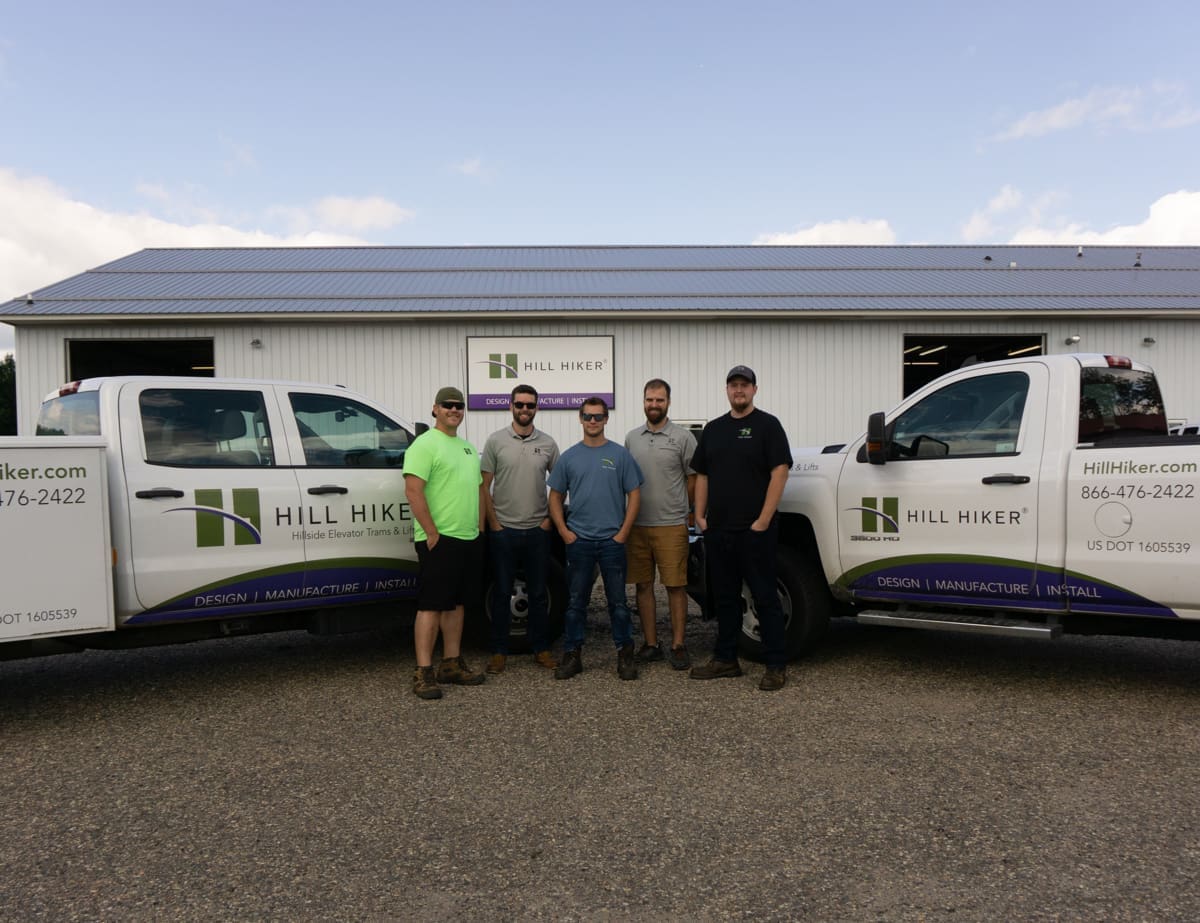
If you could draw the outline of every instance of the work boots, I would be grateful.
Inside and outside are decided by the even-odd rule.
[[[638,676],[638,668],[635,656],[633,643],[629,642],[619,648],[617,652],[618,656],[617,674],[621,680],[636,680]],[[659,657],[663,656],[659,650]]]
[[[472,686],[481,684],[485,682],[484,674],[472,672],[461,655],[457,657],[442,660],[437,671],[437,681],[441,683]]]
[[[442,698],[443,693],[437,682],[435,671],[432,666],[422,667],[418,666],[415,671],[413,682],[413,691],[416,696],[424,700],[433,700]]]

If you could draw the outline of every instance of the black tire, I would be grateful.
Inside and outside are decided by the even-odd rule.
[[[819,563],[791,548],[778,548],[776,558],[778,595],[784,612],[788,660],[794,659],[809,651],[822,639],[828,628],[832,599]],[[747,588],[743,587],[744,614],[742,631],[739,638],[739,652],[749,660],[763,661],[766,653],[760,637],[754,603]]]
[[[547,581],[548,603],[548,641],[554,643],[563,633],[568,598],[564,567],[552,557],[548,563]],[[518,572],[509,602],[511,615],[509,638],[509,653],[527,653],[530,649],[527,621],[528,603],[523,574]],[[489,574],[482,607],[482,617],[479,621],[479,640],[485,644],[490,637],[492,586],[493,582]]]

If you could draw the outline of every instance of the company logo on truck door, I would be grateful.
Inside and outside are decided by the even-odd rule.
[[[224,501],[224,491],[220,489],[197,489],[194,494],[196,506],[171,508],[164,512],[194,512],[197,548],[225,546],[225,524],[227,520],[234,523],[234,545],[262,544],[259,492],[257,488],[235,488],[230,490],[233,512],[226,511]]]
[[[865,533],[875,533],[881,531],[885,533],[899,533],[899,501],[897,497],[863,497],[861,506],[849,508],[849,511],[861,511],[862,516],[861,531]]]

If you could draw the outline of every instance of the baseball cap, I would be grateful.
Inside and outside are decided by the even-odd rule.
[[[744,365],[737,365],[730,370],[726,378],[727,383],[733,379],[739,377],[744,378],[753,385],[757,385],[756,376],[753,370]]]
[[[435,399],[435,403],[439,404],[446,401],[454,401],[464,403],[466,402],[462,393],[458,388],[451,386],[446,386],[438,390]]]

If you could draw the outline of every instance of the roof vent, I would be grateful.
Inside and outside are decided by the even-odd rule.
[[[1142,251],[1137,251],[1135,260],[1134,264],[1134,268],[1141,268],[1142,264]]]
[[[993,258],[989,255],[985,255],[983,259],[984,259],[985,262],[991,262]]]
[[[1082,258],[1084,254],[1083,248],[1080,244],[1077,248],[1076,258]]]
[[[1012,269],[1016,269],[1018,264],[1016,260],[1011,260],[1008,265],[1008,268]]]
[[[25,297],[25,305],[33,305],[34,301],[32,294],[28,293]]]

